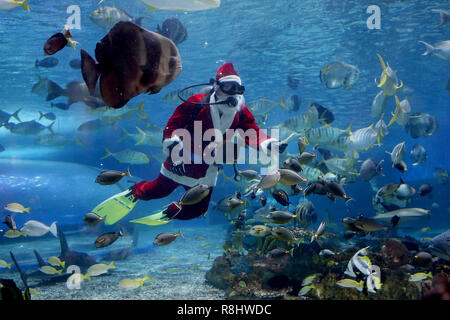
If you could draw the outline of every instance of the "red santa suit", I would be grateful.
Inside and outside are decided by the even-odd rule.
[[[267,135],[258,127],[252,114],[243,102],[243,96],[239,96],[237,107],[231,108],[226,104],[214,105],[205,105],[197,114],[194,120],[192,116],[195,112],[196,105],[184,102],[178,106],[168,121],[163,133],[163,152],[168,155],[160,170],[158,177],[152,181],[143,181],[136,184],[132,189],[134,197],[144,200],[158,199],[168,196],[177,186],[182,186],[187,190],[199,184],[205,184],[211,187],[209,195],[197,204],[191,205],[184,205],[174,218],[184,220],[191,219],[203,215],[207,211],[213,188],[216,184],[218,173],[218,166],[214,164],[199,163],[204,150],[212,142],[200,140],[201,146],[194,146],[199,142],[192,138],[191,143],[192,161],[197,158],[198,162],[184,163],[185,175],[181,176],[171,171],[173,162],[169,152],[169,146],[177,141],[183,144],[183,139],[176,135],[176,129],[184,129],[189,131],[190,136],[194,138],[194,122],[201,121],[201,138],[208,129],[218,129],[225,139],[225,134],[227,129],[235,130],[239,129],[246,130],[253,129],[256,134],[252,137],[244,137],[245,144],[262,152],[267,152],[268,143],[276,140]],[[227,63],[218,70],[216,81],[233,81],[242,83],[231,63]],[[187,101],[196,102],[217,102],[214,94],[198,94],[190,97]]]

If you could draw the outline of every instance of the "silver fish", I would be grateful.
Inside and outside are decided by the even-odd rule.
[[[112,153],[106,148],[104,148],[106,153],[107,154],[100,159],[102,160],[110,156],[114,157],[115,159],[121,163],[138,164],[145,164],[150,162],[149,158],[144,153],[137,151],[132,150],[127,148],[119,152],[113,153]]]
[[[117,23],[121,21],[126,21],[135,23],[139,25],[141,24],[142,17],[135,19],[130,15],[123,10],[113,6],[103,6],[91,12],[90,17],[91,21],[92,21],[97,25],[105,29],[110,29]]]
[[[50,131],[52,133],[54,133],[52,129],[54,122],[47,126],[45,126],[33,120],[29,121],[26,121],[15,124],[13,123],[8,123],[4,126],[12,133],[20,135],[37,135],[41,132],[46,129]]]
[[[425,163],[427,159],[427,154],[425,149],[422,145],[418,144],[415,144],[411,150],[410,152],[410,156],[411,160],[413,163],[413,165],[421,165]]]
[[[391,223],[390,222],[394,216],[398,216],[400,218],[399,223],[407,221],[428,218],[430,217],[430,210],[419,208],[403,208],[399,209],[385,213],[378,213],[371,219],[379,220],[383,222]]]
[[[385,152],[391,156],[392,166],[393,167],[398,163],[399,163],[403,160],[406,148],[405,142],[401,142],[394,147],[391,153],[390,153],[387,151]]]
[[[324,67],[320,72],[320,78],[321,82],[325,84],[328,89],[335,89],[343,87],[346,89],[350,89],[357,81],[359,77],[360,71],[356,66],[343,62],[334,62],[329,65]]]
[[[418,41],[421,43],[425,45],[426,47],[426,51],[421,55],[428,55],[429,53],[433,53],[433,54],[441,59],[445,60],[450,61],[450,40],[444,40],[446,41],[439,42],[432,45],[428,43],[423,41]]]
[[[378,164],[371,158],[365,160],[362,164],[360,168],[360,173],[359,177],[363,180],[365,181],[369,181],[377,175],[381,175],[384,176],[383,172],[382,171],[382,164],[385,160],[381,160]]]

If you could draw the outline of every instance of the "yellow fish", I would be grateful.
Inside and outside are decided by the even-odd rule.
[[[5,237],[10,238],[16,238],[22,236],[28,236],[24,233],[19,231],[20,230],[15,230],[9,229],[11,230],[6,231],[4,234]]]
[[[58,270],[51,266],[47,266],[47,265],[39,268],[40,271],[46,274],[51,275],[57,274],[61,275],[62,273],[62,269]]]
[[[124,279],[120,280],[119,285],[122,288],[129,290],[138,288],[143,286],[144,281],[151,279],[149,278],[148,275],[144,276],[145,277],[134,279]]]
[[[418,282],[426,279],[429,278],[431,279],[432,278],[432,274],[431,271],[428,273],[417,273],[410,276],[409,281],[412,282]]]
[[[9,211],[17,213],[21,213],[25,212],[30,213],[30,208],[26,208],[22,205],[18,203],[11,203],[6,205],[5,204],[4,209],[5,209]]]
[[[65,261],[61,261],[58,257],[54,256],[52,256],[47,259],[47,260],[51,265],[55,267],[57,266],[61,266],[63,269],[65,266]]]
[[[87,273],[91,276],[98,276],[107,273],[109,269],[115,269],[114,262],[112,262],[108,265],[104,264],[97,264],[93,265],[88,268]]]
[[[11,264],[9,264],[4,260],[0,259],[0,268],[6,268],[11,269]]]
[[[363,291],[363,287],[364,283],[363,281],[358,282],[354,280],[350,279],[342,279],[344,280],[339,280],[336,284],[342,287],[347,288],[354,288],[361,292]]]

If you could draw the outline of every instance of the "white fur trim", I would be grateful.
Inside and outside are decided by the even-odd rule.
[[[217,166],[213,165],[209,166],[204,177],[197,179],[185,176],[179,176],[165,168],[162,164],[160,172],[161,174],[179,184],[186,185],[184,186],[192,187],[199,184],[205,184],[212,187],[216,185],[218,174],[218,170]]]
[[[170,138],[164,140],[163,143],[163,152],[165,155],[169,155],[170,152],[168,147],[173,143],[179,141],[182,147],[182,140],[177,136],[175,135]]]
[[[231,108],[226,105],[210,105],[210,112],[214,128],[218,130],[223,134],[230,128],[235,118],[238,108]],[[214,95],[211,95],[210,99],[210,103],[215,103],[216,101]],[[219,116],[219,109],[222,113],[222,117]]]
[[[240,77],[235,75],[228,75],[223,77],[218,80],[220,82],[229,82],[233,81],[237,82],[241,85],[242,84],[241,81]]]
[[[268,152],[268,145],[269,143],[274,141],[278,142],[279,141],[274,138],[270,138],[260,143],[260,147],[263,152],[267,154]]]

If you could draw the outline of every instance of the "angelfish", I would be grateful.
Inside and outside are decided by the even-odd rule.
[[[98,78],[100,77],[100,90],[101,96],[107,105],[114,108],[121,108],[132,98],[142,93],[156,94],[165,86],[177,78],[182,69],[180,54],[174,43],[169,39],[157,33],[145,29],[131,22],[118,22],[101,41],[96,44],[95,56],[99,64],[85,51],[81,49],[82,72],[83,78],[89,89],[90,94],[94,95]]]
[[[365,275],[367,275],[367,276],[371,274],[371,267],[372,265],[369,258],[367,256],[367,252],[366,250],[370,247],[368,246],[356,252],[356,254],[351,258],[349,262],[346,270],[344,273],[352,277],[356,277],[353,267],[355,267],[361,272]],[[365,256],[363,257],[360,256]]]

